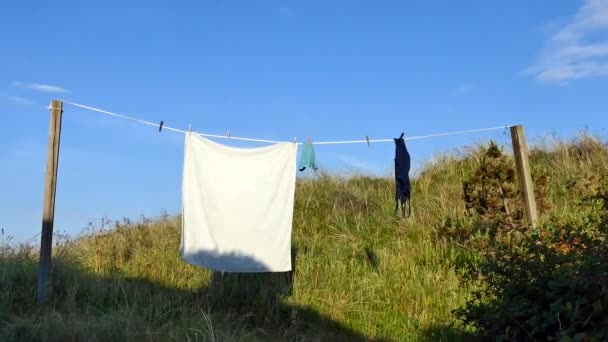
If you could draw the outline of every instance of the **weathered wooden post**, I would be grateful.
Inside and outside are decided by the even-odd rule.
[[[524,213],[527,223],[532,226],[536,226],[537,216],[537,210],[529,163],[528,150],[523,125],[510,126],[515,163],[521,191],[520,190],[524,208]]]
[[[42,225],[38,279],[37,290],[37,301],[40,305],[48,300],[50,290],[51,260],[54,217],[55,201],[59,154],[63,101],[53,100],[50,109],[51,113],[50,118],[49,137],[44,196]]]

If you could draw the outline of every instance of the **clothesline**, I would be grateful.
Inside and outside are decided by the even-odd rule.
[[[63,102],[67,104],[112,116],[121,118],[152,126],[157,128],[161,128],[161,124],[148,121],[96,108],[68,101],[62,100]],[[511,127],[511,125],[505,125],[493,127],[485,128],[450,132],[426,135],[407,137],[403,140],[414,140],[453,135],[505,129]],[[194,133],[204,137],[256,142],[271,143],[283,143],[287,141],[280,141],[239,137],[229,135],[222,135],[195,132]],[[310,142],[314,145],[347,144],[364,143],[394,142],[393,138],[385,139],[367,139],[367,136],[365,140],[326,141]],[[163,124],[162,129],[178,132],[186,134],[188,131],[170,127]],[[303,143],[298,143],[294,137],[294,143],[300,145]]]

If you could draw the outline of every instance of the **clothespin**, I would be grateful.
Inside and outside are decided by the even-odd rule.
[[[297,137],[294,137],[293,143],[295,144],[297,141]]]
[[[370,141],[368,136],[364,137],[366,138],[366,141],[369,148],[370,146]]]
[[[402,139],[404,135],[404,133],[402,132],[399,139]]]
[[[226,134],[228,139],[232,138],[231,137],[231,134],[230,129],[229,131],[228,129]]]
[[[311,141],[310,137],[307,137],[307,144],[310,144],[311,142]]]
[[[159,132],[161,132],[163,127],[164,121],[161,120],[159,126]]]

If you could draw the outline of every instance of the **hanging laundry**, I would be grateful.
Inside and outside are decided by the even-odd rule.
[[[282,272],[291,270],[291,237],[295,189],[297,144],[291,143],[280,143],[265,147],[245,149],[229,147],[208,140],[194,133],[186,133],[182,193],[182,234],[180,251],[182,256],[188,263],[218,271],[235,272]]]
[[[402,217],[406,217],[405,210],[406,202],[409,208],[407,217],[409,217],[411,213],[410,195],[411,195],[410,191],[411,187],[410,183],[409,174],[411,164],[410,155],[406,147],[404,139],[403,138],[404,134],[403,132],[399,138],[393,138],[396,146],[395,160],[395,180],[396,184],[395,205],[395,215],[401,203],[401,207]]]
[[[313,144],[310,142],[310,138],[306,143],[302,144],[302,150],[300,158],[298,167],[299,171],[304,171],[307,167],[315,171],[319,168],[316,163],[316,159]]]

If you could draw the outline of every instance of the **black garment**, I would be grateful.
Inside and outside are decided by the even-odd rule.
[[[395,172],[396,192],[395,199],[396,203],[395,210],[396,215],[399,205],[399,201],[401,204],[402,217],[405,217],[405,206],[407,201],[409,208],[407,217],[409,217],[411,213],[411,204],[409,203],[410,197],[410,188],[411,188],[409,176],[410,166],[411,162],[409,153],[407,149],[403,138],[404,134],[402,133],[400,137],[394,139],[396,145],[395,164]]]

